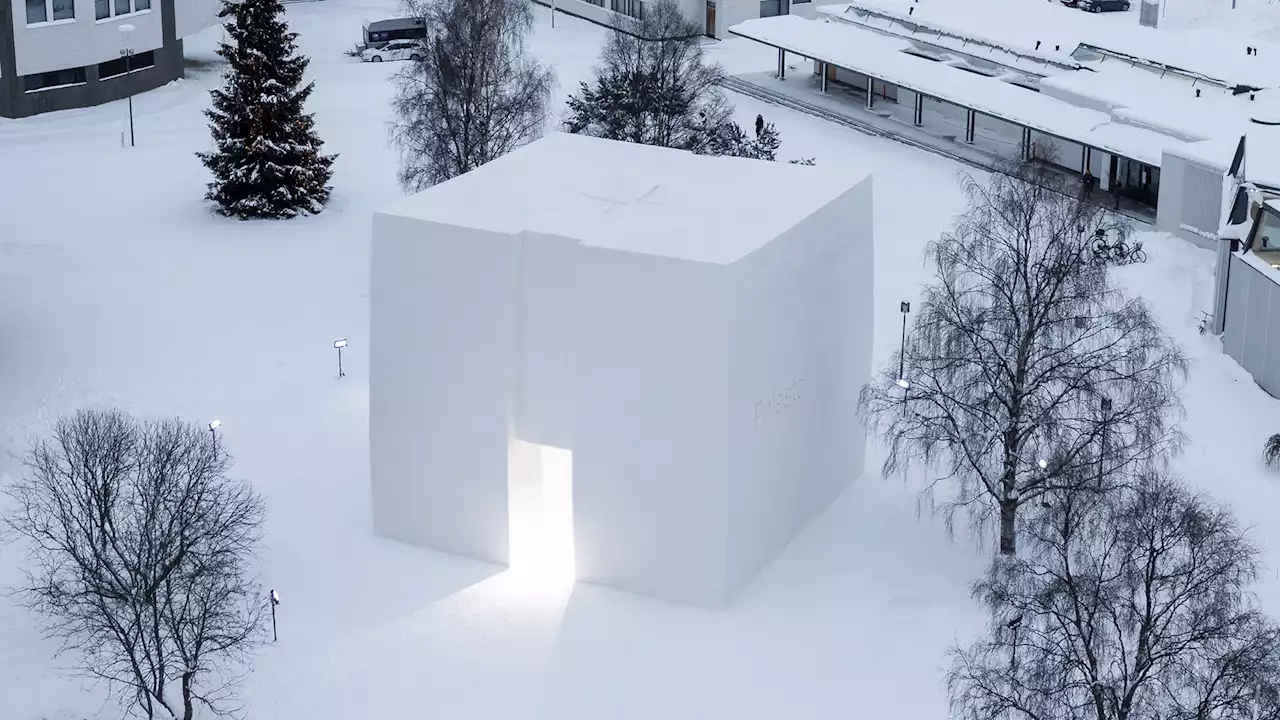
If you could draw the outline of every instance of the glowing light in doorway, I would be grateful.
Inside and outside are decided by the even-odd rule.
[[[511,572],[520,578],[522,584],[552,592],[565,591],[573,585],[575,578],[572,489],[572,454],[569,450],[526,443],[517,443],[513,451],[522,454],[524,461],[517,476],[513,476],[511,484]]]

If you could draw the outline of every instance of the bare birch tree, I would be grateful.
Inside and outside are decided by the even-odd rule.
[[[396,116],[390,137],[401,153],[400,185],[409,190],[419,190],[468,172],[541,136],[547,123],[549,95],[555,76],[525,54],[525,36],[533,22],[532,10],[526,0],[409,0],[404,4],[411,15],[425,18],[427,32],[420,61],[407,63],[395,76],[396,89],[392,104]]]
[[[965,509],[976,528],[985,528],[993,515],[998,518],[1000,552],[1015,554],[1018,509],[1057,489],[1093,486],[1177,447],[1182,439],[1174,424],[1181,407],[1176,390],[1186,371],[1186,361],[1141,300],[1123,298],[1104,267],[1090,261],[1090,241],[1096,229],[1123,234],[1128,226],[1109,218],[1106,211],[1082,201],[1041,163],[1026,163],[982,182],[968,176],[963,181],[970,205],[950,231],[929,246],[927,254],[935,269],[903,349],[862,391],[861,409],[888,449],[883,471],[887,477],[916,461],[935,476],[926,494],[943,508],[949,528],[957,511]]]
[[[25,476],[5,490],[15,503],[4,524],[27,548],[26,583],[17,596],[43,619],[45,630],[87,675],[106,682],[138,716],[192,719],[200,702],[215,714],[234,714],[235,667],[260,641],[262,606],[260,589],[248,573],[264,515],[264,504],[248,485],[228,478],[229,458],[204,430],[176,420],[141,423],[120,412],[89,410],[57,422],[51,439],[37,441],[29,454]]]
[[[1246,540],[1232,514],[1166,477],[1149,473],[1129,488],[1110,494],[1051,492],[1049,509],[1028,523],[1026,548],[1017,558],[998,557],[985,577],[974,585],[974,595],[992,614],[988,635],[964,651],[955,651],[948,681],[955,718],[968,720],[1274,720],[1280,717],[1280,628],[1259,610],[1248,590],[1258,571],[1258,550]]]

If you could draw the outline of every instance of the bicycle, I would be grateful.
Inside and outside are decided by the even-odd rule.
[[[1135,241],[1134,245],[1130,246],[1122,240],[1118,240],[1113,243],[1107,241],[1103,233],[1098,233],[1091,247],[1094,261],[1106,264],[1121,265],[1146,262],[1147,254],[1143,251],[1141,241]]]

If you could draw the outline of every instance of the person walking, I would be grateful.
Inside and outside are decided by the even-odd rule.
[[[758,138],[762,132],[765,124],[763,119],[762,114],[758,114],[755,123],[755,131]]]
[[[1091,198],[1094,184],[1094,177],[1089,169],[1086,169],[1082,178],[1083,193],[1083,197],[1087,199]]]

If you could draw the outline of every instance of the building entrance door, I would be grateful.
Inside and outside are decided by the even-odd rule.
[[[705,29],[705,35],[712,38],[716,38],[716,3],[712,0],[708,0],[706,4]]]

